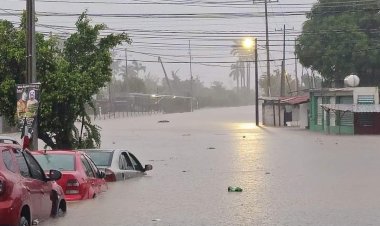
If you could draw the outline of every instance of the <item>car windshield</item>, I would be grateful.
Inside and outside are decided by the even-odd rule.
[[[65,171],[74,171],[75,169],[74,159],[74,155],[66,154],[46,154],[42,155],[36,155],[34,156],[41,166],[45,171],[53,169]]]
[[[94,163],[98,166],[103,166],[107,167],[111,166],[112,159],[113,153],[114,152],[99,152],[87,151],[86,154],[90,156]]]

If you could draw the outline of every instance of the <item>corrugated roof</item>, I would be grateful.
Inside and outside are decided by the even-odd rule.
[[[321,106],[322,108],[331,110],[336,111],[352,112],[357,113],[380,113],[380,105],[368,104],[322,104]]]
[[[284,103],[288,104],[293,105],[301,104],[309,102],[309,96],[296,96],[294,97],[289,97],[285,99],[282,99],[281,102]]]

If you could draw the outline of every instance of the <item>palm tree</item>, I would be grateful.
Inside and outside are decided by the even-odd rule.
[[[250,81],[250,77],[249,62],[254,60],[254,58],[253,49],[247,49],[243,48],[242,44],[240,40],[233,40],[234,44],[232,47],[231,54],[234,56],[238,57],[238,61],[241,61],[243,70],[246,68],[247,72],[246,74],[245,72],[241,77],[241,81],[242,87],[246,87],[250,88],[249,81]],[[245,79],[245,74],[248,76]]]
[[[141,71],[145,72],[146,70],[146,66],[144,66],[140,63],[136,61],[132,61],[132,65],[128,65],[127,72],[126,76],[131,77],[138,77],[140,72]]]
[[[244,72],[245,74],[244,67],[244,62],[241,62],[237,61],[236,63],[231,65],[231,71],[229,75],[229,76],[233,78],[234,82],[236,79],[237,85],[237,91],[239,91],[239,79],[242,78],[241,81],[244,77]]]

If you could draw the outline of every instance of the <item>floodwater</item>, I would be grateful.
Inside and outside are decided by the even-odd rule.
[[[116,183],[109,183],[109,190],[93,200],[69,203],[68,212],[64,217],[43,222],[39,225],[70,226],[80,225],[131,226],[229,225],[380,225],[380,184],[379,180],[380,164],[380,140],[378,136],[329,136],[293,128],[260,128],[254,126],[254,107],[239,107],[237,108],[205,109],[189,113],[145,116],[97,121],[102,128],[102,148],[125,148],[136,154],[143,164],[153,164],[153,169],[147,176]],[[239,186],[244,189],[242,193],[227,193],[227,186]],[[169,120],[169,123],[158,123],[159,120]]]

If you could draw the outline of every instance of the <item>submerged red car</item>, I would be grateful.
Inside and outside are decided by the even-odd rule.
[[[60,150],[56,151],[40,151],[32,153],[45,171],[51,168],[57,169],[62,172],[62,178],[56,182],[63,188],[65,195],[67,201],[72,201],[95,198],[99,194],[107,189],[107,185],[104,179],[105,173],[99,170],[88,155],[81,151],[71,150]]]
[[[62,175],[58,170],[50,170],[47,177],[44,171],[29,151],[21,149],[21,146],[13,144],[2,145],[0,147],[0,225],[15,226],[27,226],[38,223],[51,216],[58,216],[66,211],[66,203],[62,189],[54,180],[60,179]]]

